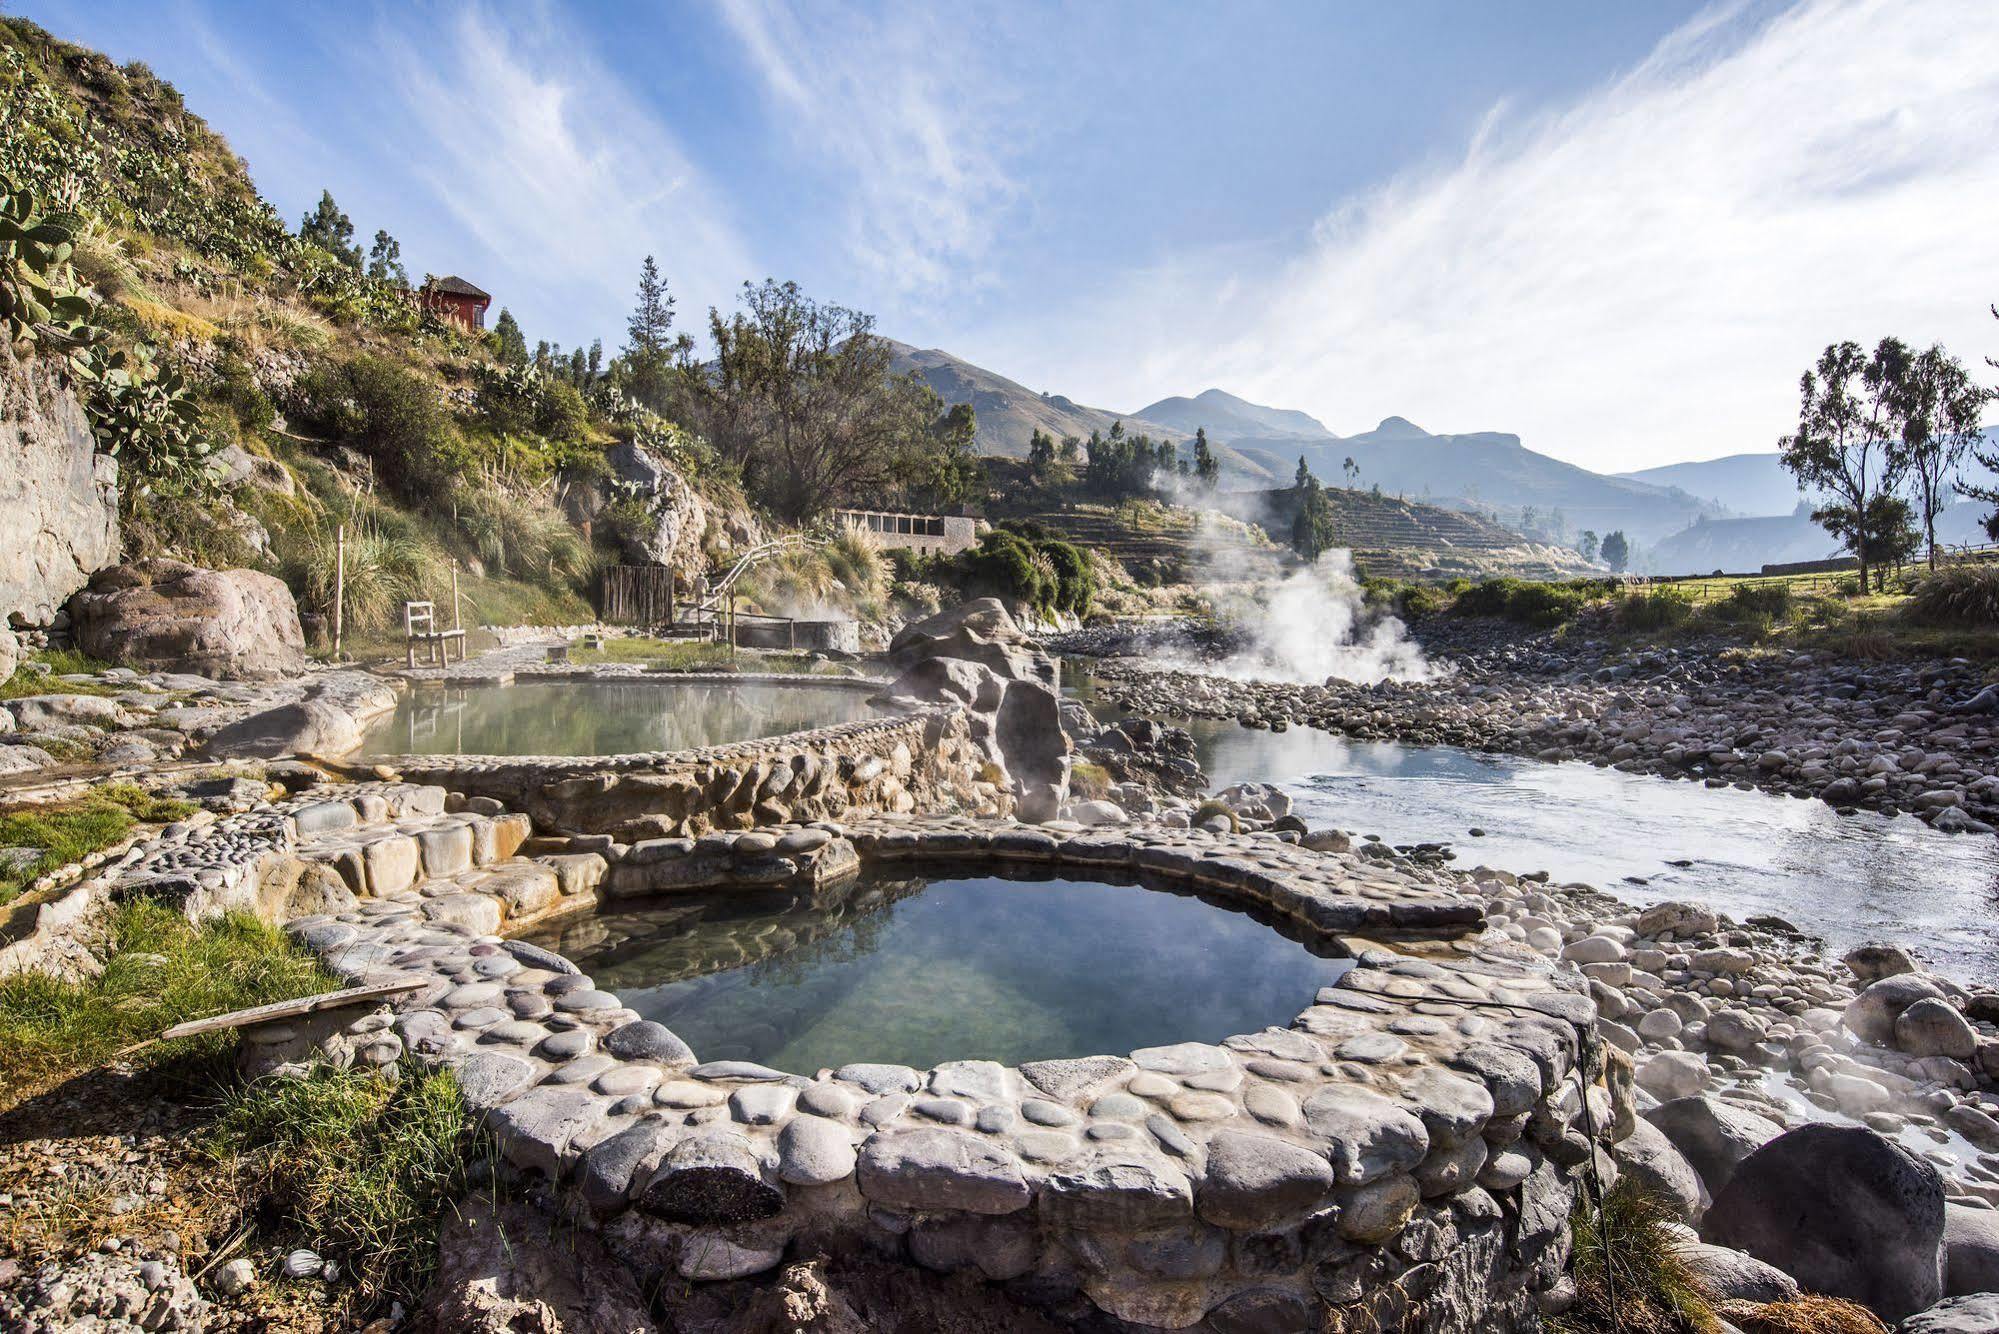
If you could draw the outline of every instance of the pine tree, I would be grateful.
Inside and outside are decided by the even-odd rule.
[[[1198,427],[1193,447],[1193,473],[1202,485],[1212,490],[1218,482],[1219,466],[1206,435],[1204,427]]]
[[[628,342],[623,352],[628,386],[634,398],[657,411],[666,408],[674,356],[692,345],[685,335],[672,335],[675,301],[650,254],[643,261],[635,308],[628,320]]]
[[[362,268],[362,253],[360,247],[353,244],[354,227],[350,218],[340,210],[329,191],[323,191],[317,208],[303,217],[299,233],[300,239],[322,248],[356,270]]]
[[[502,363],[510,367],[524,367],[528,361],[528,352],[523,332],[508,309],[503,307],[496,321],[490,337],[495,354]]]

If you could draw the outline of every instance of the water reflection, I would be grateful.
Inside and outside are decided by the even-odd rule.
[[[644,681],[524,682],[512,685],[417,690],[405,696],[392,716],[371,729],[361,752],[364,756],[396,754],[593,755],[693,749],[839,724],[873,716],[865,691],[839,686]]]
[[[854,1061],[885,1061],[923,1067],[954,1059],[1028,1060],[1126,1052],[1136,1047],[1188,1040],[1207,1041],[1288,1022],[1351,962],[1318,955],[1268,924],[1201,899],[1132,884],[968,875],[933,866],[922,874],[865,872],[840,891],[800,897],[730,894],[668,896],[552,929],[533,938],[565,953],[632,1008],[675,1029],[703,1059],[748,1059],[803,1073]]]

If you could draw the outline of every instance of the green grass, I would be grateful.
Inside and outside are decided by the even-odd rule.
[[[601,649],[571,648],[571,661],[583,664],[620,663],[642,663],[652,670],[678,672],[729,671],[795,673],[810,672],[816,664],[804,653],[739,650],[733,653],[726,644],[696,640],[663,640],[646,637],[614,637],[603,639]]]
[[[115,909],[104,973],[85,982],[62,981],[36,972],[0,977],[0,1106],[9,1105],[58,1079],[95,1068],[115,1055],[183,1021],[334,989],[340,984],[312,956],[277,929],[243,915],[195,925],[176,909],[153,900],[137,900]],[[234,1035],[224,1033],[159,1044],[136,1055],[149,1065],[187,1058],[216,1058],[233,1047]]]
[[[68,683],[53,679],[62,675],[96,673],[105,670],[109,665],[72,650],[43,650],[23,657],[21,664],[6,681],[0,683],[0,701],[49,694],[111,695],[117,693],[116,688],[95,683]],[[47,674],[25,670],[30,662],[47,668]]]
[[[161,824],[184,818],[197,808],[182,800],[158,797],[131,783],[95,787],[86,796],[72,801],[21,805],[0,809],[0,847],[41,848],[41,857],[18,870],[0,871],[0,904],[11,900],[38,877],[119,841],[138,823]]]
[[[1673,1216],[1668,1208],[1627,1176],[1608,1193],[1599,1212],[1581,1199],[1571,1219],[1573,1245],[1571,1271],[1580,1292],[1576,1306],[1548,1323],[1554,1334],[1712,1334],[1722,1329],[1709,1298],[1677,1254],[1667,1225]]]
[[[322,1069],[305,1078],[260,1080],[228,1094],[208,1148],[221,1165],[230,1166],[262,1203],[264,1217],[346,1268],[369,1298],[419,1296],[435,1266],[439,1214],[464,1190],[469,1163],[488,1152],[488,1141],[475,1128],[452,1075],[406,1067],[397,1080],[372,1071]]]

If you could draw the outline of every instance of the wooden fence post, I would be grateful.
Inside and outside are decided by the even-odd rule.
[[[333,615],[333,657],[337,662],[341,655],[344,620],[344,569],[345,535],[344,523],[336,527],[336,582]]]

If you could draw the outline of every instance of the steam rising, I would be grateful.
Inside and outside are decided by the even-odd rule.
[[[1332,678],[1368,685],[1384,680],[1423,681],[1439,675],[1397,617],[1369,613],[1356,577],[1349,550],[1325,551],[1316,563],[1295,571],[1273,587],[1218,599],[1216,609],[1238,621],[1249,642],[1209,671],[1239,679],[1261,679],[1318,684]]]
[[[1237,626],[1243,643],[1222,661],[1190,665],[1193,669],[1237,679],[1321,684],[1332,678],[1366,685],[1386,680],[1425,681],[1444,673],[1428,661],[1399,618],[1367,609],[1349,549],[1327,550],[1315,563],[1294,571],[1275,584],[1254,582],[1241,547],[1221,540],[1225,517],[1204,509],[1197,536],[1201,552],[1199,581],[1207,586],[1217,614]],[[1266,521],[1268,531],[1280,530]]]

